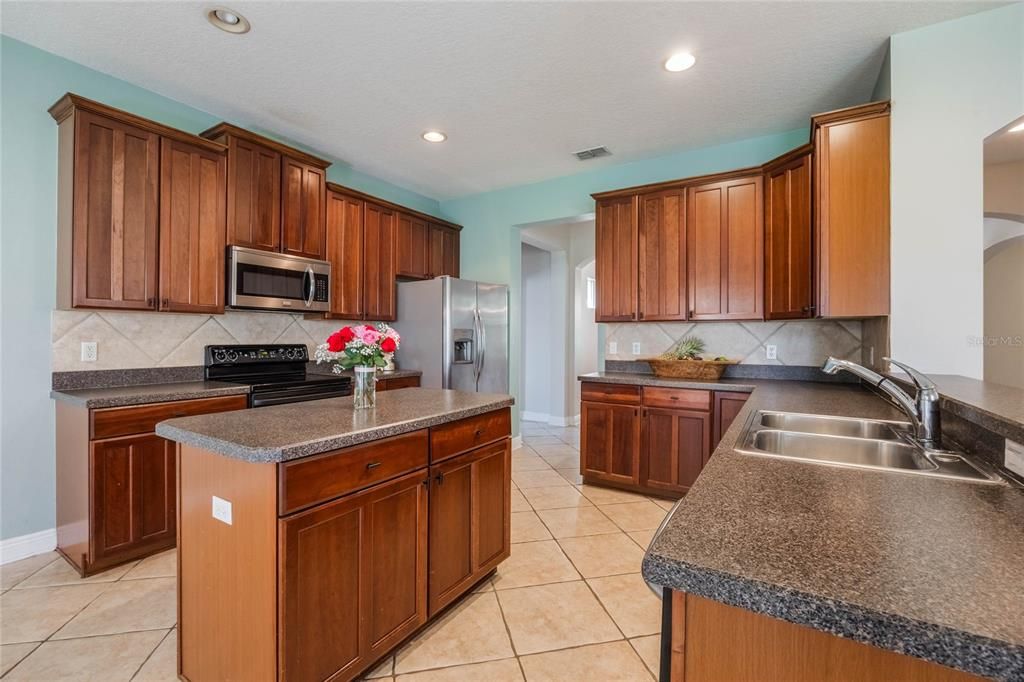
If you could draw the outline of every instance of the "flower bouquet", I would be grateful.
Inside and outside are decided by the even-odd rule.
[[[314,354],[317,364],[333,363],[333,373],[340,373],[346,370],[354,370],[355,379],[354,396],[354,407],[359,408],[373,407],[375,403],[375,376],[377,369],[387,366],[400,344],[400,335],[388,325],[381,323],[375,327],[370,325],[357,325],[343,327],[329,336],[326,342],[317,347]]]

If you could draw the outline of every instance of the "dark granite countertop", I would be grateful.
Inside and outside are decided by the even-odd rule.
[[[165,438],[250,462],[282,462],[404,433],[461,419],[512,405],[515,401],[510,395],[473,393],[441,389],[407,388],[377,393],[377,404],[373,409],[354,410],[351,396],[225,413],[172,419],[157,424],[156,433]]]
[[[585,382],[627,384],[632,385],[699,389],[724,391],[749,392],[753,391],[759,380],[747,379],[692,380],[658,377],[652,374],[633,373],[629,372],[600,371],[577,376],[578,380]]]
[[[791,381],[748,380],[753,393],[719,445],[699,479],[652,542],[643,564],[643,576],[652,582],[862,642],[1000,680],[1024,680],[1024,494],[1022,490],[1008,486],[983,485],[904,474],[834,467],[740,454],[733,449],[753,411],[765,409],[876,418],[903,418],[881,398],[857,386]],[[641,377],[626,383],[649,382],[650,377]]]
[[[233,395],[244,395],[249,393],[249,386],[215,381],[185,381],[176,382],[68,390],[52,390],[50,394],[51,398],[69,402],[88,408],[115,407]]]

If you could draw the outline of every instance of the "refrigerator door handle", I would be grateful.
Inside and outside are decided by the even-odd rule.
[[[479,381],[484,371],[486,359],[487,338],[486,337],[486,327],[481,313],[477,309],[476,314],[479,321],[479,335],[478,350],[479,366],[477,378],[477,390],[479,390]]]
[[[482,369],[482,322],[480,317],[479,310],[474,308],[473,313],[474,339],[475,343],[474,364],[474,384],[478,384]]]

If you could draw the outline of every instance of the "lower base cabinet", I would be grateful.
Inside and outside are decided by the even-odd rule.
[[[646,488],[670,494],[684,494],[697,479],[710,453],[711,421],[710,415],[705,412],[645,408],[643,412],[643,443],[640,484]]]
[[[641,416],[639,407],[584,401],[581,406],[581,474],[587,478],[628,485],[639,485],[640,477]]]

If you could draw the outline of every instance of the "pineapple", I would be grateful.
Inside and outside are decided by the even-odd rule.
[[[704,352],[705,348],[704,342],[698,337],[691,335],[679,340],[661,356],[663,359],[674,360],[701,360],[700,355]]]

